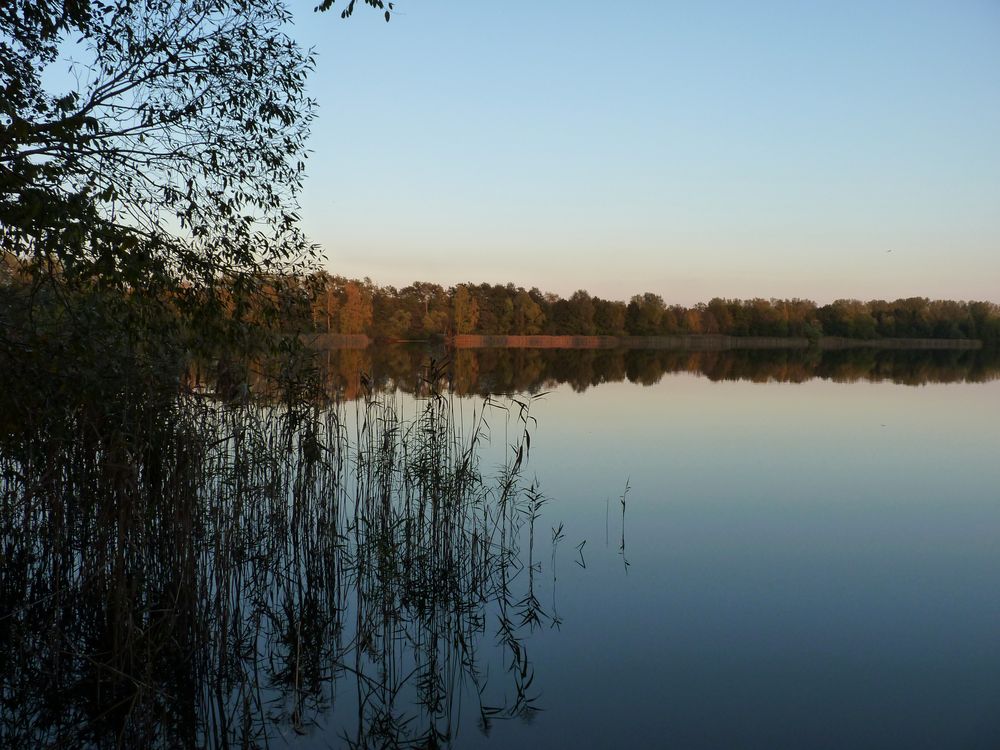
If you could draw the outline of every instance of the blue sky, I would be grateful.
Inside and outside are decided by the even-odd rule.
[[[683,305],[723,297],[892,298],[911,295],[1000,301],[1000,2],[705,2],[476,2],[400,0],[391,24],[361,6],[348,22],[335,13],[314,15],[303,1],[293,34],[319,58],[310,89],[319,103],[302,205],[305,230],[324,248],[331,272],[402,286],[414,280],[513,282],[567,295],[578,288],[619,300],[647,290]]]

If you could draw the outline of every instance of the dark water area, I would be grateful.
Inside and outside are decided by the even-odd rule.
[[[437,351],[411,348],[321,352],[315,369],[334,402],[225,404],[204,393],[183,397],[179,422],[137,451],[89,438],[40,435],[0,450],[0,747],[361,747],[992,748],[1000,746],[1000,461],[1000,361],[991,351]]]

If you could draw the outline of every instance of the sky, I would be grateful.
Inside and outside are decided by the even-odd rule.
[[[715,297],[804,297],[823,303],[839,298],[886,299],[909,296],[1000,301],[1000,1],[760,2],[572,1],[399,0],[390,23],[360,3],[352,19],[310,12],[315,2],[296,0],[295,37],[318,57],[309,90],[318,103],[301,211],[305,231],[323,249],[330,272],[383,284],[486,282],[534,286],[566,296],[578,289],[615,300],[650,290],[671,303],[692,304]]]

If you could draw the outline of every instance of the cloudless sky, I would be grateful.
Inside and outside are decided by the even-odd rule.
[[[312,14],[313,2],[297,0],[295,37],[318,55],[310,90],[319,103],[302,206],[305,229],[323,248],[333,273],[401,286],[416,280],[513,282],[567,295],[580,288],[614,300],[651,290],[670,303],[690,304],[714,297],[892,298],[907,296],[1000,300],[1000,2],[993,0],[842,2],[735,2],[399,0],[391,23],[359,2],[353,18],[342,22],[338,12]]]

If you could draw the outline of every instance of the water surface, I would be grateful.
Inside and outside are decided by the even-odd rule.
[[[534,742],[612,747],[626,740],[641,747],[995,747],[1000,741],[1000,593],[996,584],[1000,566],[1000,467],[1000,387],[994,383],[910,386],[864,382],[846,384],[815,380],[799,384],[714,381],[676,373],[649,387],[610,383],[580,394],[563,385],[535,409],[540,421],[534,460],[545,490],[557,499],[550,511],[566,521],[566,541],[560,550],[555,598],[563,625],[534,650],[547,710],[533,721]],[[586,570],[573,562],[573,546],[585,539]],[[629,481],[624,524],[618,499]],[[620,550],[623,527],[627,569]]]
[[[66,477],[4,457],[3,586],[0,739],[74,745],[159,744],[319,747],[635,747],[988,748],[1000,746],[1000,461],[1000,390],[995,355],[981,352],[460,352],[426,373],[427,350],[330,353],[328,385],[359,401],[284,414],[279,406],[195,411],[219,434],[190,488],[178,463],[166,480],[146,464],[126,483],[75,457],[82,475]],[[136,512],[156,481],[188,504]],[[429,401],[430,381],[455,395]]]

